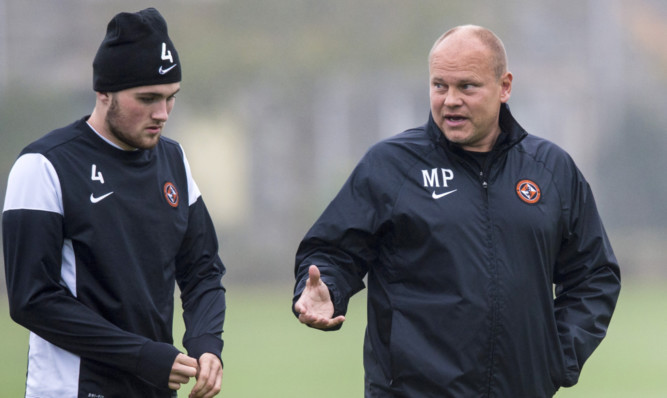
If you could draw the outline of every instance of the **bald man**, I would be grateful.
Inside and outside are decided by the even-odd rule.
[[[299,321],[313,328],[332,331],[342,326],[350,297],[365,287],[363,278],[368,277],[368,323],[364,346],[365,397],[552,397],[560,387],[576,384],[583,364],[604,337],[620,290],[620,271],[597,210],[590,187],[568,154],[551,142],[527,133],[514,119],[507,104],[511,93],[513,76],[508,70],[504,46],[495,34],[479,26],[458,26],[438,38],[429,55],[430,115],[428,122],[374,145],[361,160],[344,186],[301,241],[296,258],[293,310]]]

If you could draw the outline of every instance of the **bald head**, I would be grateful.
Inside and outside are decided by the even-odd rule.
[[[463,41],[470,40],[474,40],[480,43],[488,49],[492,58],[491,62],[496,78],[500,79],[507,70],[507,58],[505,48],[501,40],[490,30],[480,26],[472,25],[462,25],[451,29],[446,32],[436,40],[429,54],[429,64],[434,53],[442,43],[448,40],[458,40]]]

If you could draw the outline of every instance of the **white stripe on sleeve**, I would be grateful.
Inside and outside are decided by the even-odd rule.
[[[41,154],[29,153],[19,157],[12,168],[9,175],[3,211],[23,209],[30,210],[39,210],[53,212],[63,215],[62,192],[58,176],[51,162]]]
[[[186,157],[185,152],[181,145],[181,150],[183,154],[183,159],[187,177],[189,197],[188,198],[189,202],[189,206],[195,203],[196,201],[201,195],[200,191],[192,175],[190,167]]]

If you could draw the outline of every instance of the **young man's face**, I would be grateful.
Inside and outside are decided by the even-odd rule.
[[[446,39],[434,50],[429,63],[431,112],[435,122],[449,141],[461,145],[464,150],[486,152],[491,150],[500,132],[498,124],[500,105],[508,100],[511,89],[512,76],[508,71],[498,79],[495,72],[491,52],[479,40],[472,38],[451,37]]]
[[[137,149],[149,149],[157,145],[163,128],[174,105],[176,93],[180,90],[180,83],[136,87],[112,93],[108,93],[109,97],[109,103],[105,119],[105,129],[108,134],[103,134],[114,143],[127,150]]]

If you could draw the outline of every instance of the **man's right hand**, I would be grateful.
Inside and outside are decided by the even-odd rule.
[[[168,385],[171,390],[179,390],[182,384],[187,384],[191,378],[197,376],[198,362],[196,359],[181,353],[179,353],[175,359],[172,367],[169,379],[169,383]]]
[[[321,281],[319,269],[315,265],[311,265],[308,270],[309,276],[305,288],[300,297],[294,306],[295,311],[299,314],[298,318],[300,322],[318,329],[329,329],[340,325],[345,319],[343,315],[332,318],[334,311],[334,307],[330,296],[328,287]]]

